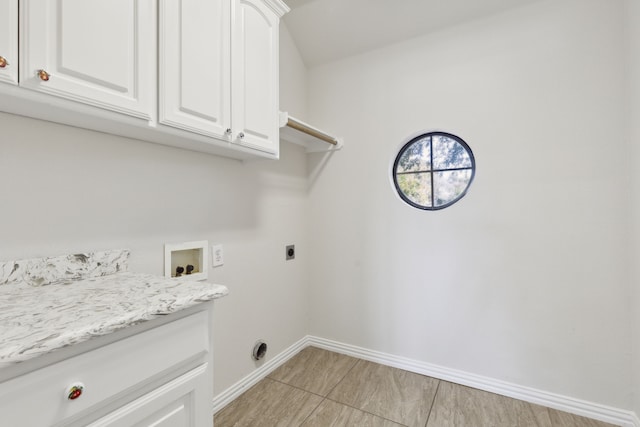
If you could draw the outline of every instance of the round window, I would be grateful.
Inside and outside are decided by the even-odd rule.
[[[393,168],[393,182],[400,197],[411,206],[425,210],[437,210],[445,208],[460,200],[466,193],[475,175],[475,160],[471,149],[460,137],[444,132],[429,132],[412,139],[402,147],[395,160]]]

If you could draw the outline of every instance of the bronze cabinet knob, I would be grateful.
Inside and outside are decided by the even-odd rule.
[[[46,70],[40,69],[37,74],[39,78],[43,81],[49,81],[50,77],[50,74],[45,71]]]

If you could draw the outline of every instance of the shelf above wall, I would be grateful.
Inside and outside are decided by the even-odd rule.
[[[305,147],[307,152],[320,152],[333,151],[341,149],[343,145],[343,139],[332,135],[291,116],[286,112],[280,112],[280,139],[292,143]]]

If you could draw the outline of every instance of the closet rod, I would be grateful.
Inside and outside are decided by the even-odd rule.
[[[308,125],[289,116],[287,122],[287,126],[312,136],[335,146],[339,145],[337,139],[318,130]]]

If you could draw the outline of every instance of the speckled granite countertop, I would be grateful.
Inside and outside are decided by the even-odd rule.
[[[0,265],[0,368],[7,367],[51,352],[55,350],[113,332],[164,315],[176,312],[226,295],[228,291],[226,287],[202,282],[179,281],[151,275],[126,272],[128,251],[81,254],[36,260],[9,261]]]

